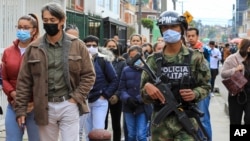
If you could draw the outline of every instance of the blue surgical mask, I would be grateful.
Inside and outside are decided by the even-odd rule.
[[[28,30],[18,30],[16,34],[17,38],[22,42],[25,42],[31,38],[30,31]]]
[[[141,60],[140,59],[138,60],[134,63],[134,65],[139,66],[141,65]]]
[[[178,42],[181,38],[181,34],[179,32],[169,29],[164,32],[163,33],[163,37],[165,42],[170,43],[174,43]]]

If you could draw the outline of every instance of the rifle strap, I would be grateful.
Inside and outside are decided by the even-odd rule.
[[[161,76],[161,69],[163,62],[162,61],[166,60],[162,58],[164,57],[162,52],[157,52],[159,53],[154,53],[154,55],[157,67],[156,76],[159,77]]]

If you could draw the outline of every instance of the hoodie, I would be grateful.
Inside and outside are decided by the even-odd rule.
[[[95,69],[96,75],[95,83],[92,89],[89,94],[88,101],[90,103],[95,102],[101,96],[102,96],[107,99],[108,99],[113,95],[116,90],[118,86],[118,80],[117,75],[114,68],[112,64],[112,62],[114,59],[115,58],[112,52],[105,48],[98,47],[98,52],[97,54],[93,56],[93,64]],[[102,64],[99,63],[102,62],[104,66],[102,68]],[[97,60],[100,59],[99,61]]]

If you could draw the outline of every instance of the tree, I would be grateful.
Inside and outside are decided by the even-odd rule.
[[[150,30],[150,33],[152,31],[153,27],[153,20],[146,18],[142,18],[141,20],[141,24],[144,25],[142,26]]]

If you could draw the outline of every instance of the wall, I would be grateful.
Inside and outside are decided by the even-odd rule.
[[[41,9],[43,5],[51,1],[59,3],[65,8],[65,1],[63,0],[44,0],[40,1],[36,0],[0,0],[0,26],[1,24],[0,33],[0,55],[3,51],[3,47],[4,48],[10,45],[16,38],[16,30],[15,25],[17,25],[18,18],[29,13],[34,13],[38,16],[39,20],[39,26],[41,34],[40,34],[41,36],[44,32],[42,24],[41,15]]]

